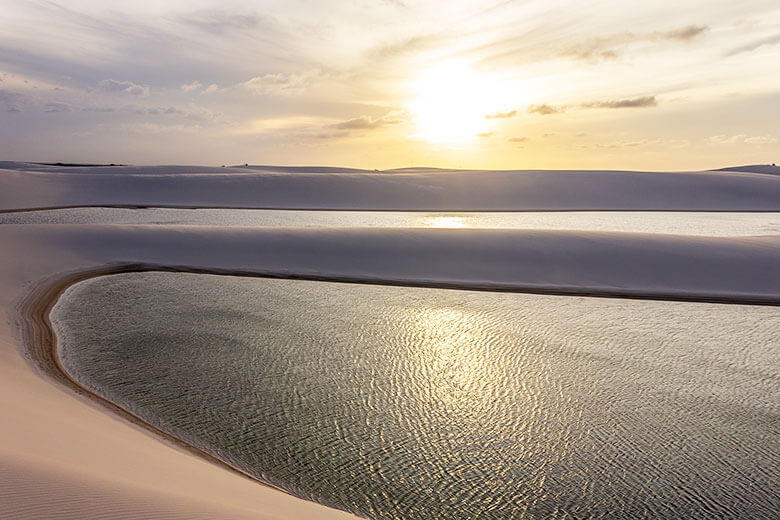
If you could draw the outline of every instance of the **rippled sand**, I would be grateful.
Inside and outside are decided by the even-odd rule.
[[[99,278],[72,287],[54,313],[64,364],[82,383],[161,427],[301,496],[376,518],[619,518],[666,517],[697,518],[775,518],[780,474],[780,312],[778,308],[485,293],[144,272]]]

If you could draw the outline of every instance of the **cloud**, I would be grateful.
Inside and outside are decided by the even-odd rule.
[[[180,87],[181,90],[185,92],[189,92],[197,90],[200,90],[203,86],[201,83],[197,81],[193,81],[192,83],[186,84],[182,84]]]
[[[207,86],[204,85],[198,81],[193,81],[192,83],[184,84],[180,85],[179,89],[186,93],[194,92],[198,92],[201,94],[211,94],[224,92],[227,88],[220,88],[218,84],[214,83]]]
[[[92,112],[105,113],[114,112],[115,110],[114,108],[110,107],[84,107],[80,109],[83,112]]]
[[[160,107],[162,108],[149,108],[145,110],[145,113],[149,115],[183,115],[187,113],[182,110],[172,106],[166,108]]]
[[[757,136],[749,137],[745,138],[744,142],[750,144],[768,144],[777,143],[778,139],[770,135],[766,135],[762,136]]]
[[[476,135],[477,137],[486,138],[487,138],[495,134],[497,132],[491,131],[487,131],[489,132],[485,132],[477,133]]]
[[[418,53],[433,47],[440,43],[444,38],[439,34],[425,34],[404,39],[390,43],[383,43],[371,50],[368,54],[369,58],[384,59],[392,59],[410,54]]]
[[[657,106],[657,101],[655,96],[645,96],[633,98],[613,100],[589,102],[590,103],[583,103],[582,106],[588,108],[608,108],[612,109],[621,108],[640,108]]]
[[[396,124],[400,123],[400,119],[394,118],[389,115],[388,115],[375,119],[368,116],[362,116],[358,118],[347,120],[336,124],[328,125],[328,127],[340,130],[365,130],[376,129],[384,126]]]
[[[215,121],[221,114],[196,105],[192,105],[182,108],[174,106],[152,107],[137,105],[128,105],[123,107],[123,111],[132,113],[141,116],[175,116],[184,117],[191,120],[203,122],[210,121]],[[108,110],[99,110],[103,112]]]
[[[640,42],[660,42],[689,43],[709,30],[709,25],[688,25],[663,31],[640,33],[624,32],[590,39],[574,45],[563,51],[560,55],[572,57],[580,61],[595,62],[611,60],[619,58],[624,49],[629,45]]]
[[[591,62],[607,61],[617,59],[623,46],[634,40],[634,35],[630,33],[623,33],[625,34],[614,35],[606,37],[596,38],[576,44],[560,53],[563,56],[572,57],[580,61]]]
[[[0,89],[0,103],[6,112],[21,112],[24,106],[29,105],[31,101],[30,97],[24,94]]]
[[[745,143],[750,144],[759,145],[777,143],[778,139],[771,135],[755,136],[748,136],[744,134],[739,134],[730,136],[723,134],[711,136],[706,140],[708,144],[715,145],[728,145]]]
[[[705,25],[689,25],[686,26],[661,32],[653,33],[653,34],[657,40],[671,40],[685,42],[693,40],[709,30],[709,26]]]
[[[310,79],[303,75],[291,75],[279,73],[273,74],[266,74],[262,76],[256,76],[240,84],[240,86],[250,90],[253,94],[260,95],[286,95],[299,93],[303,91],[307,88]]]
[[[529,113],[543,115],[547,115],[559,113],[566,111],[564,106],[557,106],[545,104],[536,104],[534,105],[529,105],[526,110],[528,114]]]
[[[181,24],[187,25],[208,33],[220,35],[237,31],[242,31],[255,29],[263,24],[264,19],[255,13],[237,13],[221,10],[205,10],[179,17],[178,20]]]
[[[661,147],[665,150],[672,149],[681,149],[690,145],[689,141],[677,139],[656,138],[654,139],[649,139],[627,140],[593,144],[592,147],[606,149],[632,148],[641,147]],[[587,146],[583,146],[583,148],[587,148]]]
[[[216,84],[214,82],[203,89],[202,93],[205,94],[219,93],[224,91],[227,89],[221,88]]]
[[[204,129],[199,125],[186,125],[182,124],[170,125],[164,125],[153,123],[139,123],[137,124],[124,124],[119,126],[118,129],[123,132],[145,134],[169,134],[173,135],[186,133],[187,134],[195,134],[202,131]]]
[[[531,139],[527,137],[513,137],[508,139],[508,142],[517,143],[522,143],[527,142]]]
[[[44,111],[48,113],[61,113],[72,112],[72,108],[67,103],[57,102],[49,102],[44,104]]]
[[[141,96],[145,97],[149,95],[150,89],[147,87],[128,81],[119,81],[112,79],[106,79],[99,82],[100,87],[104,90],[108,92],[124,93],[136,96]]]
[[[315,139],[336,139],[350,136],[348,131],[336,131],[334,132],[321,132],[314,135]]]
[[[513,110],[508,112],[499,112],[483,116],[487,119],[499,119],[510,118],[514,117],[519,114],[517,110]]]
[[[780,34],[775,35],[756,40],[743,46],[737,47],[733,49],[724,55],[728,57],[747,52],[750,52],[764,46],[773,45],[780,43]]]

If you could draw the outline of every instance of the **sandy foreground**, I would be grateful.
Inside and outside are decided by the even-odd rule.
[[[659,234],[498,230],[400,230],[265,228],[226,228],[197,226],[71,225],[0,225],[0,305],[4,319],[0,323],[0,495],[0,518],[187,518],[350,518],[348,514],[304,501],[258,483],[196,455],[76,393],[38,369],[26,350],[22,316],[33,295],[77,273],[128,265],[283,277],[534,292],[770,304],[780,305],[780,237],[686,237]],[[1,182],[14,186],[19,199],[6,195],[0,209],[13,209],[15,200],[29,200],[25,204],[61,204],[61,186],[84,174],[34,173],[29,185],[19,168]],[[755,189],[780,189],[780,177],[764,174],[724,173],[732,183],[756,178],[759,185],[732,192],[731,205],[745,204],[744,193]],[[146,192],[134,200],[144,203],[157,195]],[[765,201],[778,205],[778,194],[771,192]],[[63,176],[55,181],[39,175]]]
[[[0,518],[9,519],[159,518],[164,519],[229,518],[241,519],[320,518],[352,518],[348,514],[296,498],[258,483],[197,456],[121,418],[36,371],[24,357],[19,332],[19,304],[31,287],[53,282],[53,275],[94,263],[72,249],[35,243],[37,239],[16,241],[0,229],[0,304],[5,319],[0,323],[0,406],[3,416],[0,426]]]

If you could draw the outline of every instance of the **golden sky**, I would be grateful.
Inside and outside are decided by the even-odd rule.
[[[780,3],[775,0],[718,1],[472,1],[352,0],[186,1],[0,0],[0,159],[87,162],[329,165],[380,169],[413,166],[519,169],[531,168],[696,169],[754,163],[780,162]]]

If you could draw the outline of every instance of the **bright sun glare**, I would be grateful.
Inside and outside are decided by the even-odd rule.
[[[480,133],[487,132],[489,121],[484,117],[491,112],[500,100],[495,85],[467,66],[459,63],[447,63],[429,70],[418,78],[414,85],[416,98],[407,106],[419,131],[413,136],[435,144],[458,146],[471,140]]]

